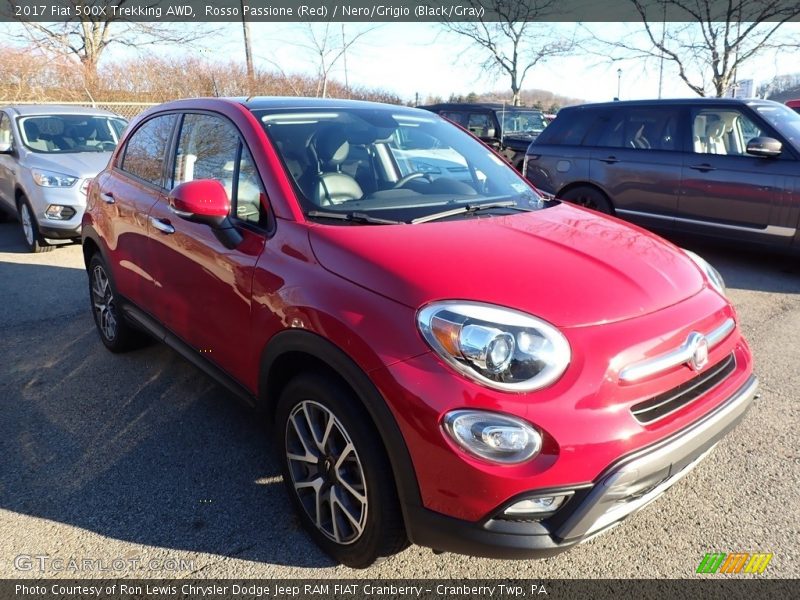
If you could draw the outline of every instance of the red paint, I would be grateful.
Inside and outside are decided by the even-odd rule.
[[[519,492],[541,488],[589,483],[618,458],[679,431],[725,401],[752,373],[751,353],[738,328],[711,352],[710,365],[733,352],[738,361],[735,373],[705,396],[652,425],[638,425],[628,408],[691,379],[695,374],[685,365],[634,384],[619,383],[620,367],[674,349],[693,331],[707,332],[735,313],[729,302],[712,290],[696,266],[678,249],[654,235],[605,216],[566,205],[530,213],[409,225],[355,226],[324,225],[306,220],[282,164],[254,115],[237,100],[184,100],[159,107],[133,121],[127,131],[134,131],[139,121],[159,111],[206,110],[224,115],[235,124],[252,153],[262,179],[275,227],[271,233],[240,227],[244,240],[235,250],[224,247],[209,226],[181,219],[170,210],[166,192],[142,185],[114,167],[106,170],[92,183],[83,231],[100,242],[121,292],[257,395],[261,354],[275,334],[290,328],[302,328],[326,338],[351,358],[373,382],[393,413],[408,447],[425,507],[474,522]],[[427,347],[415,325],[415,314],[424,304],[441,299],[474,300],[515,308],[546,320],[560,328],[572,347],[572,361],[563,376],[549,388],[521,395],[489,389],[459,375]],[[535,459],[519,466],[494,466],[468,457],[446,438],[439,423],[448,410],[466,407],[491,409],[525,417],[545,433],[544,451]],[[222,212],[218,184],[200,181],[173,189],[170,200],[181,210]],[[150,225],[150,217],[171,223],[176,233],[165,236]],[[98,200],[100,193],[112,193],[118,202],[111,205]]]

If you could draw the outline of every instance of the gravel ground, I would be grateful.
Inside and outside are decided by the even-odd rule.
[[[0,577],[75,576],[74,572],[58,573],[49,562],[44,574],[27,566],[25,556],[123,561],[125,566],[104,575],[139,577],[312,578],[346,577],[427,578],[690,578],[705,552],[773,552],[770,577],[799,578],[800,468],[798,389],[800,385],[800,271],[797,260],[726,248],[691,245],[722,271],[755,355],[762,393],[745,421],[693,472],[655,503],[608,533],[559,556],[542,561],[499,561],[435,553],[416,546],[368,570],[354,571],[334,564],[301,532],[282,489],[276,462],[269,453],[267,431],[225,391],[165,346],[154,345],[127,355],[111,355],[99,342],[92,323],[80,248],[70,245],[40,256],[25,253],[17,223],[0,225],[0,551]]]

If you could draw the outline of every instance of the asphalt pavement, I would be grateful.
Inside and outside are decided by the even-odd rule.
[[[404,578],[693,578],[699,562],[707,552],[773,552],[768,577],[800,578],[800,402],[800,261],[731,247],[690,245],[721,270],[756,358],[761,394],[743,423],[722,441],[699,467],[654,503],[613,530],[554,558],[536,561],[504,561],[445,554],[414,546],[370,569],[355,571],[332,563],[304,534],[291,510],[269,444],[269,431],[227,392],[165,346],[154,344],[129,354],[114,355],[105,350],[94,331],[80,246],[70,245],[40,256],[26,253],[18,223],[0,224],[0,578],[45,577]]]

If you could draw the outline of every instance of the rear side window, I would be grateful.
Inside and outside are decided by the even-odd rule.
[[[164,161],[176,119],[176,115],[170,114],[155,117],[147,121],[136,130],[128,140],[120,167],[124,171],[136,177],[159,187],[163,187],[163,169]]]
[[[462,112],[454,111],[443,111],[438,114],[443,117],[458,124],[466,127],[467,123],[466,117],[466,113]]]
[[[598,136],[593,145],[602,147],[635,149],[644,150],[679,150],[677,135],[679,119],[679,109],[675,107],[653,107],[631,108],[623,110],[616,110],[607,118],[602,119],[606,123],[598,132]]]
[[[596,111],[584,110],[561,111],[553,122],[545,128],[535,141],[536,144],[563,145],[581,145],[590,129],[599,116]]]

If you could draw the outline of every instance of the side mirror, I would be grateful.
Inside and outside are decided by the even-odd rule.
[[[229,249],[237,247],[241,242],[243,238],[230,220],[229,215],[231,206],[225,188],[219,181],[212,179],[201,179],[187,182],[177,185],[170,193],[168,199],[170,208],[177,216],[188,221],[207,225],[212,229],[219,240]]]
[[[775,157],[780,155],[782,151],[782,143],[775,139],[770,137],[757,137],[752,139],[747,143],[746,150],[747,153],[755,156],[766,157]]]

